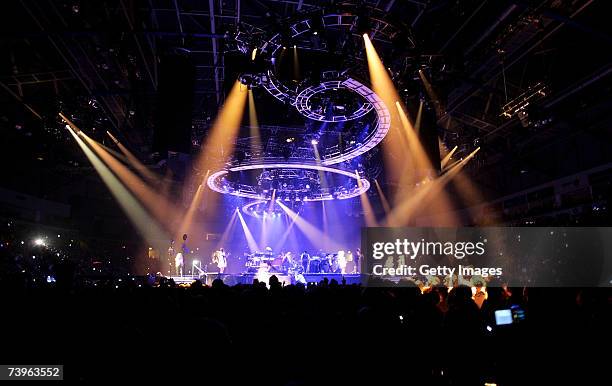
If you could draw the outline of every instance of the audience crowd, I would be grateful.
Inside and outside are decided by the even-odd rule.
[[[333,280],[303,285],[286,285],[273,276],[268,283],[258,282],[228,286],[218,278],[209,285],[196,281],[187,287],[160,276],[134,276],[122,271],[96,276],[72,262],[80,249],[66,250],[3,238],[1,248],[0,297],[3,308],[3,361],[10,364],[64,364],[66,379],[101,381],[179,382],[184,380],[207,384],[319,385],[323,384],[508,385],[573,383],[570,377],[579,377],[581,385],[607,369],[595,359],[606,360],[605,350],[601,355],[592,347],[609,348],[612,293],[609,288],[511,288],[489,285],[485,297],[474,298],[471,287],[387,287],[351,285]],[[513,308],[523,310],[524,318],[507,325],[497,325],[495,311]]]

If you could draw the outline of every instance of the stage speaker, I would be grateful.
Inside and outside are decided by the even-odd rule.
[[[160,154],[162,158],[166,158],[169,151],[187,154],[191,152],[192,113],[194,101],[194,88],[196,75],[195,67],[190,58],[182,55],[171,54],[164,56],[160,59],[156,120],[153,142],[153,150]]]

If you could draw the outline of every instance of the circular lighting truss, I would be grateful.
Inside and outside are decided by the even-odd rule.
[[[262,200],[257,200],[248,203],[242,207],[242,212],[250,216],[260,219],[274,219],[289,215],[275,202],[271,205],[270,201]],[[295,213],[299,212],[302,202],[288,202],[286,203]]]
[[[278,163],[261,163],[236,166],[215,172],[208,177],[207,184],[210,189],[219,193],[258,200],[269,200],[273,197],[281,201],[294,202],[322,201],[335,199],[342,200],[356,197],[367,191],[370,187],[369,181],[358,173],[316,164]],[[260,184],[253,184],[230,181],[226,178],[230,173],[260,169],[264,172],[279,171],[288,174],[295,170],[325,172],[340,176],[348,177],[348,183],[318,188],[311,186],[309,180],[302,181],[303,186],[298,183],[292,183],[293,187],[283,182],[285,186],[267,187]]]
[[[363,142],[358,143],[341,153],[327,157],[320,162],[324,165],[331,165],[347,161],[363,154],[367,152],[379,144],[385,137],[389,131],[391,122],[390,113],[387,107],[377,94],[365,86],[353,79],[349,79],[343,82],[345,86],[350,85],[355,86],[354,90],[364,97],[376,112],[377,116],[376,122],[374,128],[367,136]]]
[[[291,41],[296,49],[314,52],[329,52],[328,43],[321,32],[325,31],[360,41],[363,35],[354,29],[363,16],[356,8],[347,3],[342,12],[325,14],[320,10],[304,15],[301,20],[289,21],[285,33],[274,33],[265,39],[266,31],[258,30],[251,40],[246,38],[251,35],[237,33],[236,40],[243,53],[250,53],[254,48],[259,56],[267,58],[269,67],[256,78],[255,85],[261,86],[271,95],[282,102],[296,107],[299,113],[309,119],[324,122],[342,122],[359,119],[374,110],[377,122],[366,137],[340,152],[323,157],[321,163],[325,165],[331,165],[343,162],[368,152],[383,140],[390,128],[390,116],[389,107],[367,86],[355,78],[367,77],[367,67],[363,68],[363,60],[355,58],[361,65],[332,69],[321,73],[321,79],[313,83],[305,82],[297,88],[278,77],[274,66],[276,62],[289,47],[287,42]],[[392,46],[394,40],[401,39],[404,45],[414,48],[415,44],[410,32],[385,20],[386,14],[372,7],[367,21],[375,32],[371,38],[388,47]]]
[[[296,98],[295,105],[296,109],[303,115],[311,119],[324,122],[341,122],[360,118],[372,110],[373,106],[368,99],[368,97],[374,95],[371,90],[360,83],[351,79],[343,81],[338,80],[323,82],[315,86],[308,87],[301,91]],[[363,101],[357,101],[356,106],[347,106],[347,104],[339,101],[339,95],[353,93],[363,97]]]
[[[388,108],[377,94],[357,80],[350,78],[343,80],[326,81],[316,86],[307,88],[294,99],[289,90],[276,80],[272,74],[268,73],[262,84],[267,91],[281,101],[288,101],[294,105],[300,113],[307,117],[318,121],[337,122],[357,119],[374,110],[376,114],[376,119],[374,127],[368,134],[364,140],[349,147],[342,152],[328,155],[320,161],[324,165],[331,165],[343,162],[364,154],[380,143],[389,132],[391,120]],[[347,115],[337,115],[327,120],[324,115],[313,110],[310,102],[316,95],[328,91],[337,92],[341,90],[349,90],[364,101],[361,107]]]

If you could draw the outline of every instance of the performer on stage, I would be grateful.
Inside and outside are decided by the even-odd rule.
[[[281,269],[283,272],[287,272],[293,265],[293,261],[292,254],[290,251],[283,254],[281,265]]]
[[[347,262],[345,252],[344,250],[339,250],[341,251],[338,251],[337,259],[337,263],[339,267],[342,274],[346,274],[346,272]]]
[[[310,256],[307,251],[303,251],[300,257],[301,257],[301,262],[303,269],[303,271],[304,273],[309,272],[309,268]]]
[[[223,274],[225,269],[227,266],[227,258],[226,253],[225,253],[223,248],[220,248],[220,249],[214,252],[213,255],[213,263],[217,264],[218,270],[219,268],[219,273]]]
[[[346,271],[349,273],[354,273],[355,269],[354,258],[352,251],[348,250],[346,254],[346,262],[347,260]]]
[[[355,268],[354,273],[360,273],[360,268],[361,252],[360,248],[357,248],[354,255],[354,262]]]
[[[176,254],[174,247],[175,242],[174,240],[170,240],[170,245],[167,252],[167,259],[168,269],[167,274],[171,276],[173,269],[173,262],[175,258]]]
[[[189,250],[187,245],[187,241],[188,235],[184,233],[182,237],[183,241],[181,247],[175,258],[175,263],[176,275],[179,276],[183,276],[184,272],[184,261],[185,257],[189,252]]]

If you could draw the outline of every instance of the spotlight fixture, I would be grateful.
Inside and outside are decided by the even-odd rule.
[[[318,145],[318,140],[314,139],[312,141],[311,139],[311,144],[314,145]]]
[[[295,141],[295,138],[294,137],[290,137],[286,139],[287,144],[288,143],[291,143]]]

